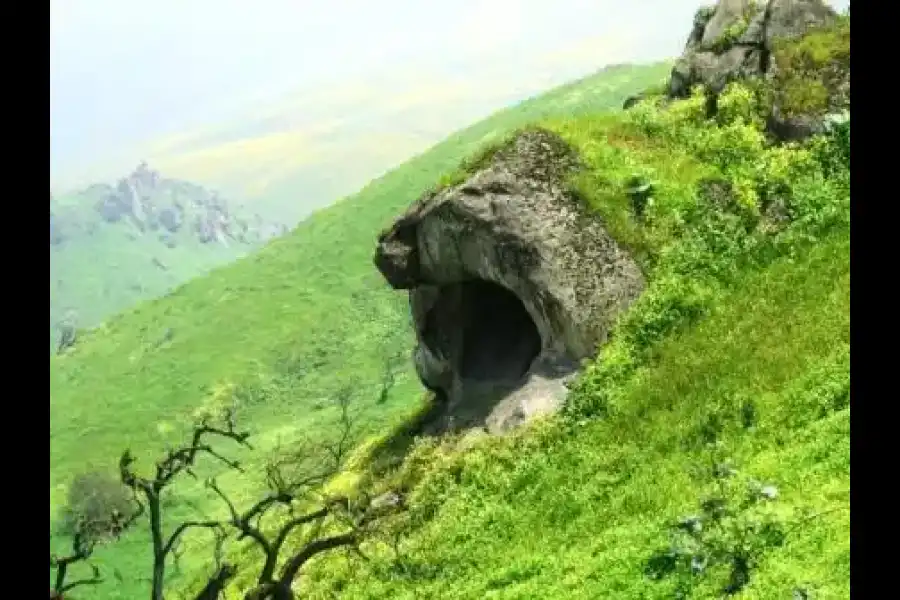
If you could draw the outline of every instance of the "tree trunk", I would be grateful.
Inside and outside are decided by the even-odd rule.
[[[164,592],[165,556],[163,552],[162,521],[161,523],[160,499],[158,494],[148,494],[148,505],[150,516],[150,522],[153,547],[153,568],[152,581],[151,600],[164,600]]]

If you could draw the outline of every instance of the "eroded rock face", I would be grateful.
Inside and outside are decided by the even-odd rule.
[[[614,320],[641,292],[645,281],[636,263],[611,237],[597,217],[588,214],[566,188],[563,179],[577,167],[577,159],[560,137],[541,130],[525,132],[494,156],[489,165],[461,184],[423,197],[380,236],[374,262],[393,288],[408,290],[418,343],[413,357],[422,383],[447,400],[446,427],[484,426],[502,431],[535,414],[556,408],[565,394],[564,382],[581,359],[592,355],[606,339]]]
[[[829,25],[836,19],[836,13],[821,0],[770,0],[766,2],[750,0],[720,0],[715,6],[698,10],[684,52],[673,67],[668,90],[669,97],[680,98],[687,97],[692,87],[702,84],[715,94],[731,81],[766,75],[770,67],[769,57],[776,39],[791,39],[799,37],[813,28]]]

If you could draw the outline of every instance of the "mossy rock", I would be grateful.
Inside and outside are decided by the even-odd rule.
[[[784,117],[821,116],[831,112],[839,112],[849,107],[850,71],[850,17],[841,17],[832,26],[817,29],[798,39],[792,40],[776,40],[771,57],[771,89],[774,102]]]

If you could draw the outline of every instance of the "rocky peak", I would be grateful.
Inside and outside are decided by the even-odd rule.
[[[796,39],[815,28],[832,24],[838,15],[821,0],[769,0],[765,2],[754,0],[720,0],[715,6],[700,8],[697,13],[683,53],[673,69],[667,93],[672,97],[686,97],[693,86],[700,84],[707,86],[712,92],[719,92],[728,83],[734,80],[767,75],[771,62],[769,58],[777,39]]]
[[[255,244],[285,233],[288,228],[276,223],[267,223],[261,217],[233,207],[217,193],[192,183],[164,177],[145,162],[141,162],[131,173],[117,181],[114,185],[102,184],[91,185],[79,194],[91,204],[95,213],[104,223],[128,225],[137,230],[136,235],[156,235],[166,245],[172,247],[178,244],[178,240],[192,237],[204,244],[212,243],[229,244]],[[51,195],[51,245],[61,244],[67,237],[66,230],[73,231],[72,221],[87,221],[88,232],[97,227],[83,216],[76,217],[61,209],[54,215]]]
[[[715,99],[728,83],[739,80],[756,79],[769,82],[775,89],[770,129],[780,139],[797,139],[816,133],[824,113],[843,110],[849,106],[849,95],[839,91],[849,87],[849,64],[839,75],[837,83],[830,73],[828,84],[830,99],[818,115],[787,115],[778,102],[777,84],[780,76],[778,61],[772,59],[779,46],[813,32],[835,26],[838,14],[821,0],[720,0],[715,6],[702,8],[696,14],[683,53],[674,66],[668,85],[667,93],[670,98],[685,98],[697,84],[704,86],[710,99],[710,111],[715,112]],[[821,79],[825,74],[823,70],[819,73],[803,75]]]

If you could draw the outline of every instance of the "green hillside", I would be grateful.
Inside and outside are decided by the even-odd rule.
[[[312,598],[710,598],[732,595],[743,598],[849,598],[850,554],[850,382],[849,127],[806,148],[766,146],[745,88],[721,98],[719,124],[701,124],[705,101],[699,96],[665,112],[646,105],[624,118],[567,119],[547,123],[580,150],[592,169],[575,187],[641,257],[651,277],[651,287],[617,327],[613,341],[585,371],[569,397],[565,413],[504,438],[449,438],[417,444],[398,470],[363,476],[368,485],[409,490],[409,512],[381,539],[366,546],[366,559],[329,557],[307,571],[303,590]],[[642,225],[628,217],[626,186],[635,173],[657,182],[656,201]],[[758,204],[775,190],[789,203],[789,225]],[[728,180],[736,194],[726,202],[703,184]]]
[[[96,184],[80,192],[50,197],[50,350],[56,350],[60,327],[64,325],[86,328],[99,324],[104,318],[127,308],[144,299],[157,296],[198,275],[248,253],[274,235],[282,232],[282,228],[239,207],[231,206],[214,192],[188,182],[166,178],[142,165],[114,185]]]
[[[380,431],[419,408],[421,392],[406,359],[411,340],[405,299],[387,288],[371,264],[372,243],[379,229],[407,204],[479,146],[524,125],[551,117],[584,115],[620,107],[625,97],[659,83],[668,71],[668,63],[644,67],[613,67],[497,114],[465,130],[371,184],[356,195],[312,216],[290,235],[273,242],[259,252],[113,318],[82,336],[78,345],[65,355],[51,358],[51,523],[65,497],[66,485],[81,471],[113,468],[121,451],[128,446],[147,456],[180,439],[188,419],[197,408],[224,396],[236,400],[241,421],[254,431],[257,461],[277,446],[286,452],[305,431],[326,434],[336,412],[328,399],[345,386],[353,386],[359,411],[370,432]],[[115,545],[100,549],[96,560],[124,574],[124,582],[111,582],[90,591],[95,598],[135,598],[146,585],[146,539],[137,531]],[[383,357],[390,357],[403,353],[396,369],[397,384],[388,400],[378,405],[375,395],[383,370]],[[176,514],[188,514],[192,507],[209,508],[201,486],[185,484]]]
[[[850,598],[850,146],[849,97],[849,16],[834,25],[776,45],[762,65],[778,65],[771,78],[727,85],[711,104],[703,88],[672,102],[658,92],[672,65],[616,66],[518,105],[464,130],[301,224],[295,231],[249,256],[125,312],[87,333],[71,351],[51,358],[50,548],[64,547],[58,516],[73,477],[88,471],[113,471],[121,451],[128,446],[147,470],[160,452],[182,439],[194,417],[226,404],[252,433],[252,449],[238,450],[245,475],[204,463],[164,500],[168,527],[185,518],[226,517],[224,508],[201,483],[212,474],[241,507],[258,495],[267,459],[296,460],[307,444],[335,435],[341,394],[349,394],[358,424],[353,460],[326,486],[357,499],[398,493],[406,509],[380,521],[355,552],[336,551],[316,557],[294,581],[297,597],[430,599],[531,598]],[[567,192],[640,262],[648,287],[616,324],[610,339],[574,380],[561,413],[534,421],[505,436],[474,432],[417,438],[414,423],[428,403],[407,356],[413,342],[407,295],[390,290],[371,263],[377,232],[430,187],[458,185],[521,130],[537,128],[558,135],[577,153],[583,167],[566,182]],[[148,536],[144,522],[116,542],[98,548],[94,558],[108,576],[103,585],[84,589],[83,598],[146,598],[149,578]],[[212,572],[208,537],[188,536],[178,563],[170,565],[167,598],[193,598]],[[229,597],[245,597],[263,564],[257,547],[232,538],[222,553],[239,570],[229,585]],[[773,105],[785,116],[823,118],[821,132],[801,142],[776,143],[772,135]],[[753,15],[744,14],[721,34],[728,44],[742,38]],[[646,98],[628,111],[619,110],[625,97],[646,89]],[[347,525],[328,520],[301,533],[333,532]],[[385,378],[397,382],[387,396],[378,393]]]
[[[563,413],[506,437],[448,437],[417,442],[398,469],[376,469],[381,460],[359,468],[363,488],[407,490],[409,510],[364,548],[365,558],[330,556],[307,570],[302,589],[312,598],[717,598],[849,598],[850,552],[850,346],[849,121],[805,144],[770,145],[764,134],[766,108],[752,87],[736,86],[719,98],[716,118],[708,121],[702,93],[666,108],[651,100],[624,115],[594,115],[542,121],[579,151],[589,168],[571,186],[643,263],[651,286],[619,323],[610,342],[574,385]],[[816,64],[848,68],[849,20],[832,29],[815,33],[775,54],[783,69],[774,93],[813,86]],[[635,218],[628,191],[636,177],[654,183],[653,201],[641,218]],[[242,565],[256,556],[244,550]]]

